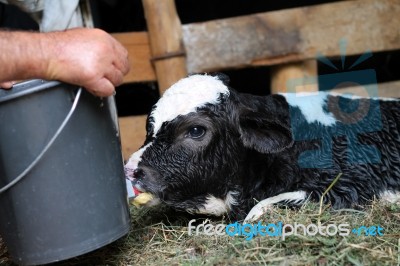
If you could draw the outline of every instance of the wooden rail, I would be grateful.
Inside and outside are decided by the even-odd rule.
[[[151,63],[151,54],[148,36],[148,32],[131,32],[127,33],[115,33],[111,35],[123,44],[128,51],[129,55],[129,59],[131,68],[129,73],[124,77],[124,83],[147,82],[152,81],[156,81],[156,75],[153,67]]]
[[[343,1],[320,5],[290,9],[198,23],[188,24],[182,26],[183,45],[186,52],[187,72],[193,73],[251,66],[258,66],[275,65],[317,58],[318,53],[331,58],[340,56],[338,40],[345,39],[347,43],[346,55],[360,54],[366,51],[378,52],[400,49],[400,0],[357,0],[355,1]],[[125,78],[125,82],[156,81],[155,72],[150,60],[151,56],[147,32],[139,33],[119,33],[113,35],[126,46],[130,53],[132,68],[131,73]]]
[[[400,0],[358,0],[356,1],[343,1],[320,5],[283,10],[193,24],[183,25],[183,35],[184,43],[187,53],[188,72],[199,72],[216,70],[228,68],[261,65],[273,65],[316,58],[319,53],[329,57],[340,56],[339,40],[345,39],[348,44],[346,51],[347,55],[361,54],[366,51],[379,52],[400,49]]]

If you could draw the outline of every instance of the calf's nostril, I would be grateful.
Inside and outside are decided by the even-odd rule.
[[[145,176],[145,172],[140,168],[138,168],[134,170],[133,175],[134,178],[143,178]]]

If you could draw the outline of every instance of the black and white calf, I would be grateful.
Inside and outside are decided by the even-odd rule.
[[[148,118],[146,139],[142,148],[132,155],[126,166],[127,171],[135,180],[137,190],[153,194],[155,198],[149,204],[164,203],[175,208],[194,213],[216,215],[227,214],[236,219],[242,219],[258,200],[262,202],[256,206],[247,218],[256,218],[266,205],[278,203],[300,205],[307,199],[318,200],[335,178],[342,172],[341,177],[324,198],[326,203],[331,203],[334,208],[347,208],[367,203],[376,197],[395,201],[400,194],[400,102],[394,99],[385,100],[352,98],[323,93],[309,94],[291,94],[273,95],[264,97],[238,93],[227,86],[226,77],[205,75],[193,75],[179,81],[169,89],[153,108]]]

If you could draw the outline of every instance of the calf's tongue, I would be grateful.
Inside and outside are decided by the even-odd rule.
[[[133,187],[134,194],[137,196],[138,195],[141,193],[143,193],[135,187]]]

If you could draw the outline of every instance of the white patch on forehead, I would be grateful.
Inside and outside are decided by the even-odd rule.
[[[324,92],[318,92],[314,93],[282,93],[281,95],[285,97],[289,105],[293,107],[298,107],[304,116],[307,122],[310,123],[318,122],[326,126],[331,126],[335,124],[336,120],[332,113],[324,111],[324,107],[326,107],[327,98],[328,94]]]
[[[150,113],[154,120],[153,125],[153,135],[154,137],[164,122],[173,120],[175,118],[179,115],[184,115],[196,111],[196,109],[205,105],[206,104],[217,104],[220,94],[229,94],[229,91],[226,85],[216,77],[205,75],[192,75],[179,81],[170,87],[164,94],[157,103],[155,109]]]
[[[295,204],[299,204],[305,201],[307,196],[306,192],[302,191],[296,191],[294,192],[286,192],[263,200],[256,204],[251,210],[246,217],[244,221],[247,222],[253,222],[257,220],[266,213],[268,209],[272,207],[274,203],[275,204],[281,202],[291,203]]]

